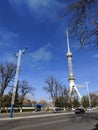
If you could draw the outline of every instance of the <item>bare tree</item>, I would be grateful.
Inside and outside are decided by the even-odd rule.
[[[39,103],[44,105],[45,107],[47,104],[47,102],[44,98],[42,101],[41,99]]]
[[[58,81],[52,76],[48,77],[45,81],[45,83],[48,85],[44,87],[44,90],[48,93],[49,93],[52,99],[54,107],[55,105],[55,101],[60,97],[65,95],[64,89],[65,87],[61,85],[62,84]]]
[[[92,92],[94,93],[90,93],[91,103],[92,106],[94,107],[98,105],[98,92]]]
[[[91,106],[94,107],[98,106],[98,92],[94,92],[90,93]],[[83,106],[86,107],[90,106],[89,102],[88,95],[84,96],[83,95],[82,102]]]
[[[80,43],[81,41],[82,45],[90,43],[89,44],[90,46],[90,44],[94,46],[97,45],[98,47],[98,1],[96,0],[77,0],[73,1],[69,6],[68,4],[67,10],[67,14],[70,18],[69,19],[68,25],[70,22],[70,25],[69,26],[72,33],[73,34],[75,34],[75,37],[80,39]],[[66,12],[64,16],[66,17]]]
[[[84,108],[85,106],[85,108],[89,106],[89,103],[88,96],[83,96],[82,99],[82,104]]]
[[[67,90],[65,85],[61,85],[59,88],[59,95],[56,100],[55,105],[59,107],[68,107],[70,102],[69,93],[69,91]]]
[[[27,81],[25,80],[21,81],[20,83],[20,81],[18,82],[17,87],[19,92],[17,93],[19,93],[19,97],[21,106],[21,110],[22,112],[22,107],[24,99],[28,93],[32,93],[30,94],[34,95],[34,92],[35,88],[31,87]]]
[[[54,103],[53,105],[55,106],[55,101],[57,97],[58,85],[57,81],[56,80],[53,76],[51,76],[45,80],[45,82],[47,85],[48,86],[44,87],[44,90],[49,93],[52,99],[52,100]]]
[[[12,63],[7,63],[5,64],[0,64],[0,109],[1,111],[2,104],[2,100],[5,89],[7,88],[9,84],[12,80],[15,75],[16,67],[17,66]]]

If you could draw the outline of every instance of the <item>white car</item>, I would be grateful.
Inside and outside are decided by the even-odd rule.
[[[87,110],[88,111],[92,111],[94,109],[92,107],[88,107]]]

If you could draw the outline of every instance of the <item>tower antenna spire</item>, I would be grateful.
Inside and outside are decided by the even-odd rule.
[[[69,40],[68,34],[68,30],[66,28],[66,32],[67,42],[68,52],[70,52]]]

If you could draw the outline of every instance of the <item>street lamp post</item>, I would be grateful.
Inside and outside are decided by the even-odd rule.
[[[89,92],[88,85],[89,82],[87,80],[85,83],[86,85],[88,97],[89,103],[90,108],[91,106],[91,101]]]
[[[18,54],[15,55],[18,57],[18,58],[16,71],[14,85],[12,95],[11,105],[10,114],[11,119],[13,116],[13,111],[15,99],[16,92],[17,86],[18,77],[19,73],[20,63],[21,59],[21,55],[24,54],[25,50],[25,49],[28,49],[26,48],[23,50],[19,50]]]
[[[90,108],[91,106],[91,98],[90,97],[88,85],[89,81],[86,81],[84,84],[76,85],[81,88],[86,87],[88,98]]]

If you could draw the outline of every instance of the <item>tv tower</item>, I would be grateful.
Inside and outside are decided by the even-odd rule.
[[[72,97],[73,92],[76,91],[78,95],[80,101],[80,103],[82,98],[78,90],[74,81],[75,81],[75,79],[72,67],[72,54],[70,50],[69,41],[68,34],[68,30],[66,30],[67,44],[68,49],[67,56],[68,60],[69,74],[68,78],[70,89],[70,96]]]

